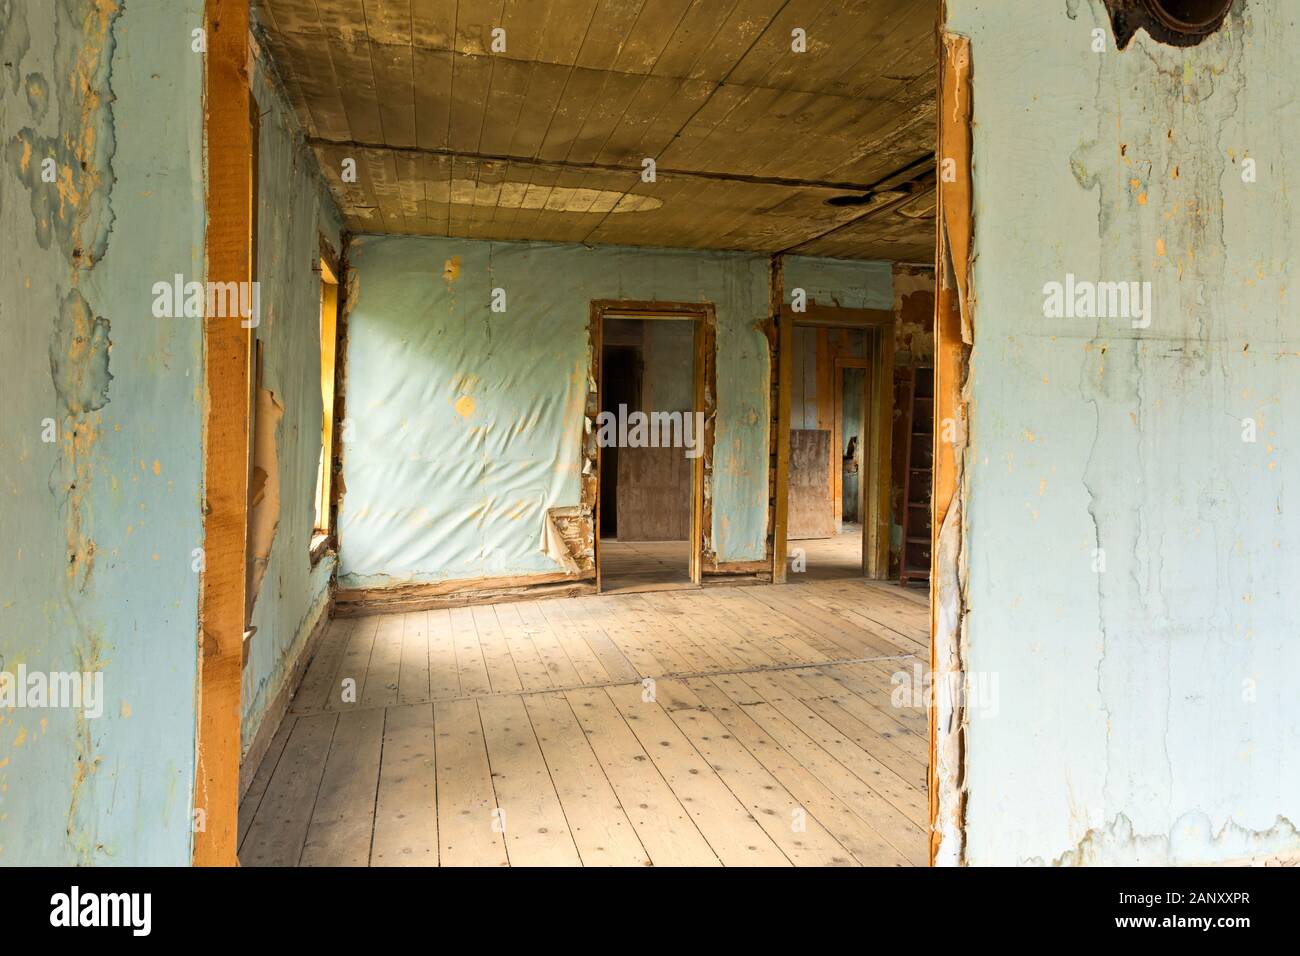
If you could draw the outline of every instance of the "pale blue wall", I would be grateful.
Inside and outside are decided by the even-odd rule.
[[[544,510],[579,504],[581,424],[587,385],[589,304],[594,298],[712,302],[717,309],[718,409],[713,482],[713,544],[720,561],[760,561],[766,554],[769,445],[769,362],[763,323],[767,320],[769,268],[767,256],[721,252],[370,236],[355,240],[349,259],[358,285],[348,322],[347,413],[355,434],[344,453],[346,495],[340,518],[342,585],[361,586],[553,572],[561,568],[540,550]],[[788,276],[806,276],[824,305],[833,292],[844,305],[892,304],[891,269],[886,265],[796,259]],[[507,313],[490,312],[491,289],[506,289]],[[474,412],[461,417],[453,406],[464,395],[474,400]],[[459,257],[456,278],[444,277],[445,264]]]
[[[190,553],[203,542],[200,511],[202,382],[201,321],[152,317],[152,283],[180,275],[203,278],[202,58],[190,51],[190,31],[202,23],[200,0],[133,0],[128,5],[18,2],[0,5],[0,275],[0,577],[0,650],[6,670],[103,672],[104,715],[94,720],[67,709],[0,711],[0,864],[183,864],[189,861],[191,796],[194,778],[198,577]],[[54,157],[63,189],[40,180],[40,158]],[[41,442],[42,420],[58,422],[58,443]],[[97,102],[86,103],[85,85],[98,92]]]
[[[824,307],[893,310],[892,264],[888,262],[832,259],[791,255],[784,257],[783,270],[785,301],[789,304],[794,289],[803,288],[808,300]]]
[[[253,91],[260,111],[258,245],[261,321],[255,333],[262,344],[263,384],[284,408],[276,436],[280,505],[279,518],[266,570],[253,609],[253,624],[258,628],[244,672],[242,736],[245,749],[258,730],[267,707],[280,692],[311,631],[327,607],[329,582],[336,560],[327,554],[313,568],[308,557],[314,522],[314,500],[321,443],[322,399],[320,385],[320,311],[319,236],[324,235],[337,252],[339,244],[339,217],[299,127],[271,73],[260,63]]]
[[[1300,399],[1300,321],[1289,275],[1300,249],[1292,191],[1300,148],[1300,111],[1291,77],[1300,51],[1300,27],[1288,5],[1238,1],[1223,32],[1185,51],[1155,44],[1144,32],[1118,53],[1100,0],[948,0],[949,29],[971,37],[973,66],[975,239],[973,388],[967,519],[969,670],[999,679],[997,716],[973,716],[966,750],[968,859],[973,863],[1205,861],[1300,847],[1294,824],[1300,821],[1300,607],[1293,593],[1300,574],[1300,512],[1290,505],[1285,483],[1295,473]],[[1042,286],[1072,272],[1082,279],[1153,282],[1154,314],[1149,328],[1134,329],[1129,319],[1044,319]],[[1258,182],[1242,182],[1243,158],[1257,160]],[[1258,422],[1258,442],[1242,442],[1244,418]],[[1107,52],[1090,49],[1095,28],[1105,30]],[[1105,573],[1092,570],[1097,548],[1105,549]]]

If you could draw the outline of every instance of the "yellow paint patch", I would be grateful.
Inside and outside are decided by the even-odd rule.
[[[1166,253],[1166,248],[1164,240],[1158,238],[1156,241],[1156,254],[1163,257]]]
[[[463,395],[455,402],[454,407],[457,413],[463,418],[467,418],[475,412],[476,404],[472,396],[467,395]]]
[[[459,256],[454,256],[444,261],[443,279],[449,284],[456,282],[459,278],[461,273],[461,260]]]
[[[161,471],[161,465],[160,460],[155,459],[152,467],[153,473],[156,476],[160,475]]]

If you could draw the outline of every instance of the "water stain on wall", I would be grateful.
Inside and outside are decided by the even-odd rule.
[[[123,9],[117,0],[60,0],[55,9],[54,76],[62,78],[55,87],[57,127],[51,136],[38,132],[33,124],[20,129],[4,147],[4,157],[19,182],[28,190],[36,244],[42,249],[56,249],[66,261],[67,290],[53,319],[48,349],[51,379],[61,415],[62,455],[50,479],[50,492],[62,502],[68,559],[64,603],[77,635],[72,651],[82,671],[97,671],[105,665],[99,626],[84,619],[81,601],[90,584],[96,547],[86,499],[96,471],[94,450],[102,420],[96,413],[110,401],[110,320],[97,312],[78,287],[82,275],[105,256],[114,220],[110,200],[114,179],[112,161],[116,146],[111,75],[115,45],[113,29]],[[66,817],[69,846],[81,861],[90,862],[99,845],[94,835],[94,815],[79,815],[84,785],[99,765],[95,740],[83,715],[77,715],[71,795]],[[23,3],[8,2],[0,10],[0,52],[14,92],[18,91],[21,62],[31,42]],[[31,72],[24,83],[31,123],[44,121],[50,107],[50,85],[43,75]]]
[[[113,377],[109,370],[110,324],[107,318],[97,315],[80,291],[74,288],[66,294],[55,320],[49,348],[51,376],[62,411],[66,416],[79,417],[90,411],[98,410],[108,404],[110,383]]]
[[[20,79],[20,63],[30,47],[30,33],[27,21],[27,0],[0,0],[0,76],[7,74],[14,92],[18,91]]]

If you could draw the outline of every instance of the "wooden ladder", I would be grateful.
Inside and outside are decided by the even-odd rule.
[[[926,366],[915,367],[905,403],[906,417],[902,510],[901,521],[903,539],[900,557],[900,584],[907,587],[921,582],[928,586],[930,573],[932,541],[931,534],[931,503],[933,447],[933,368]]]

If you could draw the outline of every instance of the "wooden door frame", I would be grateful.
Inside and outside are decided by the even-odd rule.
[[[711,530],[711,503],[705,496],[706,471],[711,468],[716,412],[716,309],[712,303],[669,302],[634,300],[593,300],[590,305],[589,335],[592,351],[590,362],[595,388],[594,409],[588,409],[588,421],[593,437],[595,472],[588,484],[593,534],[593,559],[597,593],[602,587],[600,552],[600,479],[602,460],[600,444],[594,438],[597,432],[596,419],[603,407],[603,364],[604,323],[607,316],[665,321],[691,321],[694,325],[693,400],[696,407],[691,410],[705,413],[705,433],[701,436],[702,452],[692,463],[691,544],[689,569],[691,582],[697,586],[702,584],[705,541]]]
[[[872,473],[872,492],[866,499],[862,514],[864,576],[876,580],[888,579],[890,534],[889,503],[890,476],[892,471],[892,437],[894,328],[895,316],[891,310],[830,307],[809,302],[805,311],[796,313],[790,305],[782,305],[779,319],[778,442],[784,444],[787,462],[791,420],[790,399],[794,327],[857,329],[864,331],[868,364],[868,402],[864,421],[869,423],[869,436],[864,462]],[[788,544],[788,521],[779,521],[774,524],[773,583],[783,583]],[[789,468],[778,468],[775,492],[778,507],[785,501],[788,514]]]
[[[970,408],[963,396],[969,373],[974,325],[971,266],[974,237],[972,157],[973,137],[972,57],[969,38],[944,31],[941,13],[937,101],[938,115],[936,154],[940,163],[950,167],[950,175],[938,177],[935,248],[936,263],[935,332],[930,594],[931,616],[930,669],[936,683],[960,674],[964,668],[965,610],[964,578],[966,489],[964,476]],[[929,847],[931,864],[962,865],[965,855],[965,711],[959,699],[942,715],[938,706],[929,706]]]
[[[245,587],[250,409],[250,329],[240,319],[207,315],[203,324],[203,558],[199,589],[199,638],[192,862],[196,865],[236,865],[241,734],[241,695],[246,592]],[[251,282],[253,277],[253,125],[249,73],[249,0],[206,0],[204,13],[207,42],[204,64],[204,126],[207,149],[205,260],[205,279],[209,282]]]

